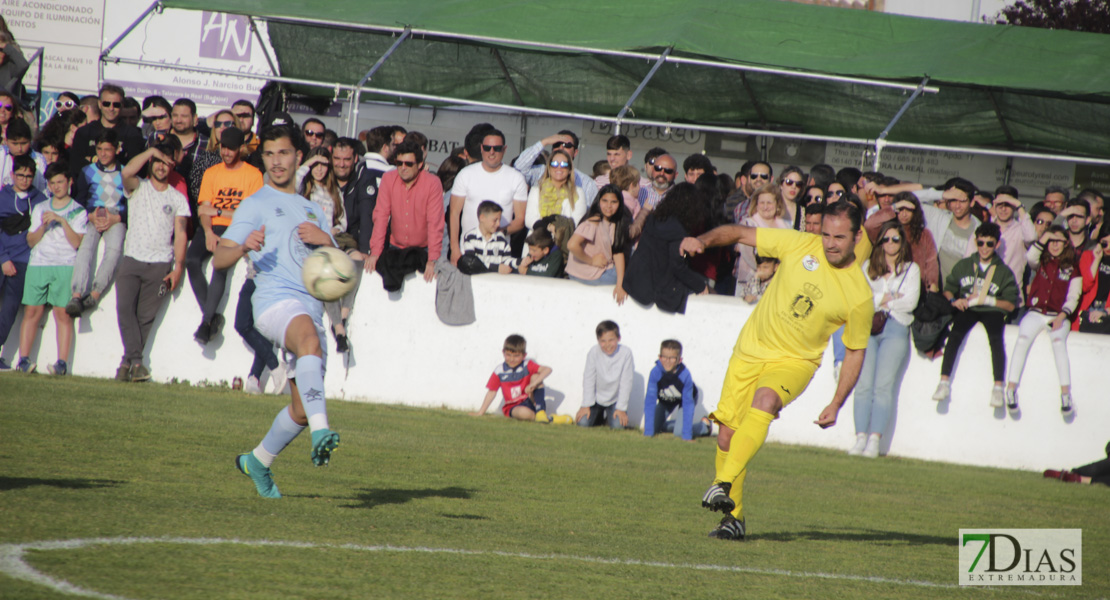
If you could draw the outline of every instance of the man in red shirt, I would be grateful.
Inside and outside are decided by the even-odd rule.
[[[383,287],[390,292],[401,291],[404,276],[418,270],[422,272],[427,283],[434,279],[434,264],[441,254],[444,227],[443,190],[439,178],[424,170],[424,153],[416,141],[405,141],[398,145],[394,152],[397,168],[384,174],[381,180],[376,205],[373,212],[374,227],[370,245],[370,255],[364,263],[367,274],[377,269],[383,279]],[[387,229],[391,232],[388,246],[385,240]]]

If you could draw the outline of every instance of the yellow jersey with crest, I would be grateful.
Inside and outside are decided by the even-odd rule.
[[[835,268],[826,261],[821,236],[787,229],[759,228],[756,234],[756,248],[758,255],[779,258],[780,264],[767,289],[742,329],[733,354],[755,361],[773,361],[795,359],[810,361],[819,365],[831,335],[844,325],[843,342],[848,349],[865,349],[868,343],[874,310],[872,290],[861,268],[863,258],[857,255],[856,260],[847,268]]]

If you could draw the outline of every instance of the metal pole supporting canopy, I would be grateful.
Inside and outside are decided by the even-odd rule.
[[[348,125],[348,133],[351,138],[357,135],[359,108],[361,101],[361,91],[363,87],[381,67],[384,63],[406,39],[408,39],[411,33],[411,29],[406,27],[390,47],[375,63],[355,87],[353,96],[350,107]]]
[[[873,167],[874,171],[879,171],[881,162],[881,153],[883,148],[886,144],[886,139],[891,130],[925,88],[929,80],[929,76],[925,76],[918,86],[897,112],[889,123],[883,130],[875,141],[875,153]]]
[[[614,134],[619,134],[622,120],[625,114],[630,110],[631,106],[670,54],[673,48],[669,47],[658,57],[655,63],[634,91],[633,93],[616,116],[616,123],[614,127]]]

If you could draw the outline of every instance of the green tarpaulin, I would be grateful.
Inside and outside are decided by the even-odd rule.
[[[416,33],[385,62],[368,87],[593,115],[616,116],[654,63],[650,60],[537,46],[542,44],[655,54],[672,47],[672,56],[917,85],[927,75],[940,92],[921,94],[889,134],[891,141],[959,147],[973,146],[1100,157],[1110,157],[1110,36],[942,21],[767,0],[721,1],[688,0],[519,2],[506,0],[421,2],[337,0],[163,0],[166,7],[251,15],[265,19],[282,76],[331,83],[356,84],[395,41],[396,31],[409,26]],[[909,96],[908,90],[697,65],[664,63],[634,103],[628,117],[680,124],[714,125],[875,140]],[[429,102],[371,95],[363,98],[424,104]],[[332,95],[318,87],[313,94]]]

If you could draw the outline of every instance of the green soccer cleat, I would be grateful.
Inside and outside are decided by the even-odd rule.
[[[276,499],[281,498],[281,494],[273,480],[271,470],[263,465],[252,453],[246,453],[238,456],[235,461],[237,467],[240,472],[252,479],[260,496],[264,498],[269,498]]]
[[[315,466],[325,466],[329,464],[331,454],[337,449],[340,441],[339,434],[327,429],[323,429],[312,432],[312,446],[311,457],[312,461]]]

